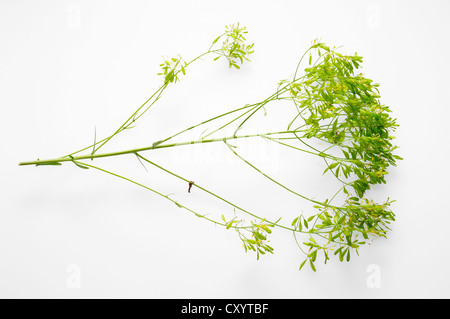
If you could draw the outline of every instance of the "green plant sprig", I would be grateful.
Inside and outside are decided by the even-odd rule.
[[[160,64],[163,84],[110,135],[84,148],[59,158],[22,162],[18,165],[61,165],[65,162],[71,162],[81,169],[94,169],[132,183],[166,199],[198,217],[219,226],[236,231],[245,251],[254,251],[257,257],[275,251],[268,243],[268,237],[275,228],[293,233],[295,241],[306,258],[300,263],[300,270],[308,261],[312,270],[316,271],[315,263],[319,252],[323,253],[325,264],[334,254],[341,261],[349,261],[353,251],[358,255],[358,249],[369,240],[381,237],[386,238],[390,223],[396,219],[389,206],[394,202],[389,200],[380,205],[364,196],[373,184],[385,184],[389,166],[394,166],[401,157],[392,153],[398,147],[392,144],[392,133],[398,126],[395,119],[390,117],[391,109],[380,103],[378,85],[357,71],[361,66],[363,57],[356,55],[344,55],[316,40],[311,45],[300,58],[292,78],[279,82],[277,90],[258,103],[247,104],[198,123],[144,147],[107,153],[97,152],[106,144],[123,131],[133,128],[141,117],[162,97],[169,85],[177,83],[193,63],[210,54],[215,54],[214,61],[224,57],[230,68],[239,69],[253,52],[253,44],[246,44],[246,28],[238,25],[227,25],[225,32],[214,40],[207,50],[188,62],[180,56],[168,59]],[[203,186],[199,185],[143,156],[143,152],[175,147],[218,142],[225,144],[226,148],[248,167],[279,187],[312,204],[317,213],[307,217],[300,215],[287,225],[281,222],[282,216],[274,223],[258,213],[246,209]],[[325,164],[324,174],[331,173],[341,185],[331,198],[323,200],[312,199],[310,195],[302,194],[264,172],[240,154],[231,140],[262,138],[272,143],[321,158]],[[134,180],[83,161],[123,155],[135,155],[142,165],[149,164],[189,185],[225,203],[236,213],[247,215],[251,220],[235,217],[227,220],[224,215],[217,219],[189,208],[171,197]],[[262,133],[238,134],[257,113],[267,108],[275,101],[291,101],[295,108],[295,114],[286,124],[287,129]],[[216,125],[198,139],[172,142],[174,138],[207,124]],[[347,196],[343,204],[336,204],[337,195],[342,192]],[[302,64],[309,57],[303,76],[297,76]],[[233,128],[234,135],[219,135],[226,128]],[[296,237],[301,234],[309,239],[300,243]],[[216,124],[220,120],[225,120],[225,124]],[[91,151],[87,154],[79,155],[83,151]]]

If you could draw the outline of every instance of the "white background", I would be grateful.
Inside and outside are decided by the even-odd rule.
[[[0,4],[0,98],[1,115],[0,216],[0,298],[395,298],[450,298],[448,227],[450,221],[448,156],[449,76],[449,3],[445,1],[84,1],[21,1],[3,0]],[[70,164],[57,167],[18,167],[20,161],[61,156],[93,142],[95,128],[99,137],[108,135],[161,84],[161,79],[156,75],[163,56],[181,55],[188,60],[203,52],[226,25],[237,22],[248,27],[248,41],[256,43],[252,61],[240,70],[229,70],[223,60],[212,63],[209,58],[194,65],[139,122],[137,127],[111,142],[103,151],[151,145],[155,141],[190,125],[233,108],[263,99],[274,91],[279,81],[292,76],[299,57],[316,37],[350,55],[356,51],[364,57],[364,74],[381,84],[382,103],[389,105],[401,126],[395,133],[398,152],[405,160],[390,170],[386,185],[374,187],[370,194],[375,199],[396,198],[393,208],[397,218],[387,239],[375,240],[348,263],[331,260],[325,266],[319,257],[315,274],[307,266],[299,273],[298,266],[304,260],[290,233],[275,230],[270,239],[276,253],[257,260],[253,254],[245,253],[235,232],[217,227],[197,218],[164,199],[129,183],[93,170],[82,170]],[[159,163],[262,215],[275,219],[283,215],[286,223],[309,207],[306,202],[282,190],[231,157],[221,144],[210,148],[192,148],[165,150],[146,154]],[[323,163],[308,157],[296,157],[282,149],[260,147],[253,154],[261,167],[298,191],[314,196],[330,196],[322,178]],[[132,156],[99,160],[92,163],[132,176],[189,206],[200,207],[212,216],[233,215],[230,208],[196,190],[187,195],[187,184],[148,167],[148,174]],[[291,110],[284,104],[274,104],[260,120],[281,119]],[[378,271],[380,287],[368,286],[374,268]]]

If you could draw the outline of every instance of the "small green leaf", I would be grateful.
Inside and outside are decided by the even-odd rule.
[[[316,262],[315,261],[317,257],[317,249],[315,250],[310,254],[309,255],[311,259],[312,262]]]
[[[89,169],[89,167],[79,164],[78,163],[74,161],[74,164],[79,167],[83,169]]]
[[[341,250],[339,253],[339,259],[342,263],[344,255],[344,253],[346,253]]]
[[[83,169],[87,169],[89,168],[76,162],[73,156],[71,155],[68,156],[72,159],[72,162],[77,166]]]
[[[217,37],[212,43],[213,44],[217,43],[217,42],[220,38],[222,36]]]
[[[154,148],[160,144],[163,143],[163,140],[159,140],[161,141],[154,142],[152,145],[153,149]]]
[[[314,265],[312,260],[310,258],[310,265],[313,271],[316,272],[316,269]]]
[[[47,163],[37,163],[36,166],[40,166],[53,165],[62,165],[61,163],[57,162],[51,162]]]
[[[330,170],[336,167],[339,163],[337,162],[335,162],[331,164],[330,163],[329,168]]]
[[[329,232],[327,245],[331,243],[332,239],[332,234],[333,233]],[[325,253],[325,250],[324,251]]]
[[[299,268],[300,271],[305,264],[308,259],[305,259],[301,264]]]
[[[262,240],[266,240],[266,237],[260,233],[259,232],[255,232],[254,234],[257,239]]]

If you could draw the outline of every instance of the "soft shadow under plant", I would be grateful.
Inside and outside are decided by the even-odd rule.
[[[260,102],[245,105],[203,121],[144,147],[107,153],[100,152],[104,145],[123,131],[133,128],[141,117],[157,102],[168,87],[179,81],[193,63],[208,56],[226,61],[229,67],[239,69],[253,52],[253,44],[246,44],[246,28],[238,25],[227,26],[225,32],[214,40],[208,50],[188,62],[180,56],[168,59],[161,64],[162,85],[133,114],[109,136],[73,153],[53,159],[23,162],[19,165],[61,165],[65,162],[72,163],[83,169],[95,169],[142,187],[164,198],[198,217],[227,229],[234,229],[242,242],[245,251],[254,251],[257,257],[275,251],[268,243],[268,237],[274,229],[291,232],[305,259],[300,263],[300,270],[307,262],[314,271],[318,254],[322,253],[325,264],[334,254],[342,261],[347,259],[371,238],[385,237],[395,216],[390,207],[392,200],[376,203],[365,195],[374,184],[385,184],[388,166],[395,166],[400,157],[392,152],[398,147],[392,144],[392,133],[398,125],[390,115],[390,108],[380,103],[378,85],[356,71],[361,67],[362,57],[356,55],[345,55],[319,41],[315,40],[302,56],[292,78],[279,82],[277,90]],[[223,143],[227,149],[249,167],[280,187],[313,205],[315,213],[307,217],[300,215],[286,224],[280,219],[271,221],[172,171],[146,157],[145,152],[198,143]],[[232,140],[261,138],[284,147],[318,157],[325,162],[324,174],[332,174],[341,185],[330,199],[316,200],[299,193],[265,173],[241,154],[238,148],[230,143]],[[189,192],[195,188],[207,193],[230,206],[234,211],[247,215],[248,219],[236,217],[228,220],[224,215],[216,219],[209,217],[182,204],[170,196],[124,176],[91,164],[92,160],[126,154],[134,155],[142,164],[149,164],[187,183]],[[243,135],[238,133],[254,115],[267,107],[272,101],[290,100],[296,112],[284,128],[274,131]],[[196,140],[173,142],[174,138],[202,126],[208,126],[209,133]],[[223,135],[224,128],[233,128],[234,134]],[[345,200],[341,203],[336,203],[339,194],[344,194]],[[300,76],[301,64],[307,64]],[[226,118],[225,124],[215,124]],[[321,149],[313,141],[320,141]]]

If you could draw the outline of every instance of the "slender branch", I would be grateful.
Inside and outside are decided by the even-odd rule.
[[[237,205],[209,190],[201,186],[197,182],[191,185],[217,198],[235,208],[249,215],[262,221],[263,220],[272,225],[280,227],[288,230],[293,231],[301,232],[282,225],[275,222],[272,222],[266,219],[254,214],[247,210]],[[136,154],[137,156],[148,163],[162,170],[167,173],[180,179],[188,183],[190,182],[189,180],[163,167],[159,165],[137,153]]]
[[[227,226],[227,224],[209,218],[204,215],[200,214],[193,210],[181,204],[175,200],[169,197],[169,195],[165,195],[145,185],[123,176],[118,174],[96,166],[86,163],[82,162],[74,161],[75,164],[82,166],[84,166],[98,170],[108,174],[119,178],[134,184],[154,193],[170,201],[175,204],[179,207],[184,209],[192,213],[196,216],[204,219],[217,225],[223,226]],[[231,228],[242,229],[246,229],[250,226],[239,227],[241,226],[236,226],[232,225]]]
[[[262,134],[245,135],[237,136],[232,136],[220,138],[210,139],[204,139],[182,142],[167,144],[161,144],[159,141],[150,146],[122,151],[105,153],[90,155],[73,156],[42,160],[28,161],[19,163],[20,166],[31,165],[50,165],[53,163],[58,163],[71,161],[76,160],[92,159],[108,157],[117,156],[128,154],[132,154],[145,151],[180,146],[196,144],[210,143],[217,142],[221,142],[225,140],[246,138],[253,137],[259,137],[264,135],[287,134],[292,132],[288,131],[274,132]]]
[[[277,181],[265,173],[263,172],[254,165],[245,159],[234,150],[227,142],[228,141],[224,141],[225,143],[232,152],[240,159],[259,173],[261,174],[268,179],[278,185],[290,192],[302,198],[311,202],[325,207],[336,208],[338,208],[337,207],[320,202],[309,198],[301,194],[296,192]]]

